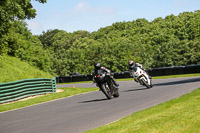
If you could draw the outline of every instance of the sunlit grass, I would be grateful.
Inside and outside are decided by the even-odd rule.
[[[53,76],[48,73],[42,71],[37,69],[38,68],[33,67],[27,63],[25,62],[23,62],[18,59],[14,57],[6,56],[0,56],[0,83],[2,83],[14,81],[25,79],[42,78],[52,78]]]
[[[199,133],[200,131],[200,103],[199,105],[200,99],[200,89],[197,89],[190,93],[175,99],[158,105],[145,110],[134,113],[133,114],[118,121],[101,127],[93,130],[88,131],[85,133]]]

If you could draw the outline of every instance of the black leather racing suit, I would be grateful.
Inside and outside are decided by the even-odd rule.
[[[106,74],[107,72],[107,76],[108,74],[111,78],[111,79],[116,87],[120,86],[119,85],[115,80],[113,76],[112,75],[110,70],[104,67],[99,68],[102,69]],[[95,74],[95,68],[92,73],[92,76],[96,75]],[[93,78],[93,82],[96,82],[94,80]]]

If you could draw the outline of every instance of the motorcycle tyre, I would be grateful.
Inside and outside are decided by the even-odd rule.
[[[147,85],[149,84],[142,79],[142,81],[145,87],[146,86],[149,90],[151,88],[150,85]]]
[[[119,97],[119,94],[118,89],[120,89],[115,86],[113,86],[114,88],[114,92],[113,96],[114,98]]]
[[[112,96],[116,98],[119,97],[119,93],[117,89],[115,93],[115,94]]]
[[[107,90],[104,85],[101,85],[101,89],[102,91],[108,99],[112,99],[111,91],[107,91]]]
[[[151,78],[150,81],[150,88],[154,87],[153,86]]]

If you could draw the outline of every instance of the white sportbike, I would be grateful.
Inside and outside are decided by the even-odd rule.
[[[135,81],[140,83],[142,85],[147,86],[145,87],[149,88],[153,87],[152,80],[153,79],[150,79],[149,75],[143,70],[139,67],[135,66],[134,68],[133,66],[133,72],[132,70],[131,74],[135,80]]]

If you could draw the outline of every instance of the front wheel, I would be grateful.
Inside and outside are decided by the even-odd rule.
[[[111,91],[110,90],[107,84],[103,84],[105,85],[101,85],[101,89],[104,94],[105,94],[108,99],[111,99],[112,97]]]
[[[148,89],[152,87],[147,83],[149,82],[147,82],[143,79],[141,80],[143,83]]]
[[[151,78],[150,81],[150,88],[154,87],[153,86]]]

